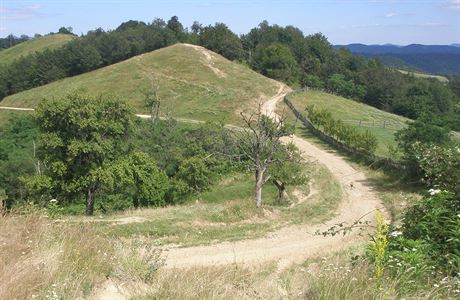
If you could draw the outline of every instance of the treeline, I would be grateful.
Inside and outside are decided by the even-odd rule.
[[[14,35],[11,34],[4,38],[0,38],[0,51],[7,48],[11,47],[23,42],[27,41],[31,39],[32,38],[27,35],[22,35],[19,37],[14,36]]]
[[[0,68],[0,98],[63,78],[80,74],[105,66],[113,64],[139,54],[155,50],[184,40],[185,36],[184,29],[174,16],[167,23],[159,19],[150,24],[135,21],[131,21],[121,24],[116,30],[106,32],[100,28],[89,32],[85,35],[68,43],[61,48],[54,50],[46,50],[22,58],[9,65]],[[58,32],[71,34],[70,29],[64,28]]]
[[[296,86],[322,89],[369,104],[380,109],[415,119],[428,114],[451,129],[460,130],[460,109],[457,104],[460,97],[458,91],[459,83],[454,79],[448,86],[435,80],[417,78],[387,69],[378,59],[369,59],[356,55],[345,49],[334,49],[325,36],[320,33],[305,36],[301,30],[292,26],[283,27],[263,22],[246,34],[239,36],[234,33],[223,23],[206,26],[196,22],[189,29],[184,27],[175,16],[167,22],[157,18],[151,23],[129,21],[122,24],[115,30],[107,32],[99,28],[67,44],[61,49],[39,53],[21,59],[9,66],[0,68],[0,98],[11,94],[69,76],[73,76],[115,63],[136,55],[147,52],[179,42],[184,42],[201,45],[230,59],[242,62],[264,75]]]
[[[42,35],[40,34],[36,34],[32,37],[27,35],[22,35],[18,37],[12,34],[11,34],[4,38],[0,38],[0,51],[14,46],[23,42],[29,41],[29,40],[42,37]],[[73,31],[72,27],[60,27],[57,33],[62,34],[67,34],[76,35],[71,31]],[[46,35],[51,35],[56,34],[53,32],[51,32]]]

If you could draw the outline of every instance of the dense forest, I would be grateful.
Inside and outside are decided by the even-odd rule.
[[[459,103],[460,80],[452,80],[446,85],[435,80],[417,78],[387,69],[378,59],[369,59],[352,53],[345,49],[334,49],[325,36],[320,33],[306,36],[297,27],[272,25],[265,21],[242,36],[235,35],[224,23],[204,26],[196,21],[189,29],[184,27],[176,16],[167,21],[155,19],[151,24],[132,20],[124,23],[114,30],[108,31],[98,28],[56,50],[49,50],[22,58],[0,69],[0,98],[66,77],[80,74],[127,59],[134,56],[180,42],[201,45],[230,59],[244,63],[264,75],[295,86],[322,89],[363,102],[384,110],[414,119],[428,115],[435,124],[449,127],[453,130],[460,130]],[[62,27],[58,32],[71,34],[71,28]]]

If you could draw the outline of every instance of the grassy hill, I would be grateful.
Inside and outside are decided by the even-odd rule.
[[[0,64],[9,64],[20,57],[28,55],[33,53],[42,51],[46,49],[55,49],[60,47],[77,37],[71,35],[61,34],[55,34],[53,35],[45,36],[21,43],[10,48],[0,51]]]
[[[405,74],[409,74],[415,77],[422,78],[433,78],[439,80],[440,82],[447,83],[449,82],[449,79],[444,76],[427,74],[413,71],[402,70],[398,70],[400,73]]]
[[[307,104],[312,104],[318,107],[325,108],[330,111],[333,117],[341,120],[362,130],[369,130],[376,135],[379,143],[375,154],[386,156],[390,155],[388,148],[389,145],[396,146],[394,135],[396,131],[406,126],[406,123],[409,119],[380,110],[368,105],[351,100],[338,96],[318,91],[308,91],[293,95],[289,97],[298,110],[303,111]]]
[[[236,123],[240,120],[239,112],[251,108],[264,97],[275,95],[279,87],[277,83],[251,70],[246,66],[232,62],[204,48],[185,44],[177,44],[172,46],[134,57],[125,61],[84,74],[54,82],[50,84],[19,93],[5,98],[0,105],[22,107],[35,107],[40,100],[46,97],[62,97],[73,91],[80,91],[94,95],[105,94],[112,94],[126,100],[140,113],[147,113],[148,109],[144,105],[145,93],[158,83],[158,93],[161,100],[161,115],[210,121],[222,121],[228,123]]]

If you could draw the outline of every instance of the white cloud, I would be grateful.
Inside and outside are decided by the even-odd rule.
[[[389,13],[388,13],[384,16],[387,18],[391,18],[399,15],[397,14],[399,13],[391,12]]]
[[[344,30],[353,29],[359,29],[378,28],[408,28],[412,27],[419,28],[426,28],[441,27],[445,27],[449,25],[447,25],[442,23],[432,22],[427,22],[425,23],[412,23],[390,24],[383,24],[379,23],[362,25],[350,25],[340,26],[339,28]]]
[[[451,9],[460,9],[460,0],[449,0],[447,5],[449,5],[447,6]]]
[[[31,4],[29,5],[15,8],[7,7],[6,6],[0,7],[1,19],[4,20],[26,20],[44,16],[46,15],[39,10],[41,10],[41,6],[37,4]]]

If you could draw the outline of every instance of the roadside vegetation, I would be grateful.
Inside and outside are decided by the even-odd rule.
[[[377,138],[377,146],[375,154],[394,158],[398,157],[397,148],[397,143],[395,139],[395,133],[399,130],[406,127],[409,119],[385,112],[368,105],[350,100],[336,95],[319,91],[312,90],[303,92],[295,93],[289,98],[299,111],[303,111],[308,107],[315,107],[319,109],[326,109],[335,120],[340,120],[346,124],[352,126],[362,132],[369,132]]]

